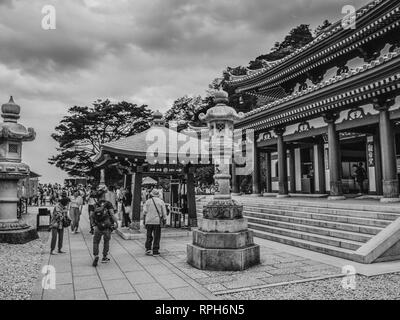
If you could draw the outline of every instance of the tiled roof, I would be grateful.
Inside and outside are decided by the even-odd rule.
[[[265,68],[259,69],[258,72],[253,72],[250,74],[243,76],[236,76],[231,80],[225,82],[229,85],[239,85],[243,83],[248,80],[256,78],[264,74],[292,59],[310,48],[315,46],[325,39],[331,37],[343,29],[342,23],[336,23],[334,27],[323,33],[318,37],[303,47],[299,49],[275,63]],[[391,0],[375,0],[357,11],[356,14],[356,19],[359,19],[367,13],[378,6],[380,4],[384,2],[393,1]],[[309,58],[301,63],[302,66],[310,62],[311,58]],[[286,73],[293,71],[293,67],[285,69]],[[279,73],[275,75],[270,79],[277,78],[282,75]],[[315,57],[321,56],[325,52],[319,52]],[[336,44],[332,47],[336,48],[341,44]],[[357,33],[361,33],[365,30],[363,29]],[[358,36],[356,33],[353,37],[354,38]],[[347,38],[344,43],[349,41]],[[243,90],[249,89],[248,87]],[[256,85],[262,85],[262,83]],[[376,22],[380,23],[381,21]]]
[[[185,154],[187,149],[190,149],[191,155],[199,154],[199,140],[194,136],[180,133],[162,126],[154,126],[145,131],[135,135],[112,142],[107,143],[101,146],[103,151],[112,151],[117,153],[130,155],[145,156],[151,146],[160,145],[165,146],[169,149],[159,150],[159,154],[167,151],[171,154],[178,154],[183,151]],[[170,144],[171,139],[176,142]]]
[[[350,71],[339,76],[334,77],[317,85],[311,86],[307,89],[271,103],[247,113],[244,120],[260,112],[273,111],[285,103],[307,95],[340,82],[361,74],[369,70],[389,62],[394,59],[400,57],[400,49],[398,49],[393,52],[386,54],[378,59]],[[269,122],[277,124],[280,124],[286,116],[295,114],[294,110],[284,113],[278,114],[262,121],[254,123],[250,126],[253,127]],[[303,108],[305,111],[324,104],[324,102],[320,101]],[[341,101],[339,100],[347,97],[345,96],[335,96],[337,97],[324,99],[328,102]]]

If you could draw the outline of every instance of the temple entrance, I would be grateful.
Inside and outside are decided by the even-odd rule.
[[[369,189],[369,173],[367,159],[367,137],[364,135],[360,135],[355,137],[355,135],[351,135],[347,137],[343,134],[340,141],[341,158],[342,168],[342,175],[343,193],[350,195],[354,194],[355,195],[359,194],[361,191],[356,179],[356,174],[357,166],[361,164],[365,171],[366,176],[364,181],[363,186],[364,193],[368,194],[370,190]]]
[[[314,151],[312,147],[306,147],[300,149],[301,169],[301,192],[307,194],[311,194],[315,193],[314,180]]]

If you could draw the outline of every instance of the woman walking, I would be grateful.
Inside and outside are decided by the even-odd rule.
[[[144,218],[143,222],[147,230],[147,237],[145,247],[146,251],[146,255],[159,256],[160,241],[161,235],[161,225],[165,224],[166,218],[166,209],[164,201],[159,198],[160,195],[158,189],[153,189],[150,194],[150,198],[145,202],[143,209],[144,214]]]
[[[81,196],[79,191],[75,191],[73,195],[70,199],[70,216],[72,221],[71,225],[71,229],[72,233],[77,233],[78,231],[80,218],[82,206],[83,206],[83,200]]]
[[[58,253],[66,253],[62,251],[63,242],[64,228],[64,222],[68,219],[67,209],[69,201],[68,198],[62,198],[56,205],[51,216],[50,229],[51,227],[51,249],[50,254],[54,255],[54,252],[58,237]]]

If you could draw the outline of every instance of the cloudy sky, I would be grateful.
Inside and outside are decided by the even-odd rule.
[[[32,170],[41,174],[43,182],[62,182],[66,175],[61,171],[47,163],[47,159],[56,152],[56,144],[50,136],[58,122],[66,113],[67,108],[74,105],[88,105],[97,98],[107,98],[147,104],[154,110],[166,111],[175,99],[186,94],[203,94],[214,77],[219,77],[226,66],[244,65],[259,54],[265,53],[293,27],[305,22],[314,28],[325,19],[333,21],[340,19],[342,5],[351,4],[358,8],[369,0],[70,0],[66,1],[38,0],[0,0],[0,104],[7,102],[11,94],[22,109],[20,122],[37,130],[37,140],[24,145],[23,159],[30,165]],[[43,30],[41,26],[43,17],[42,8],[46,5],[53,5],[56,10],[56,30]]]

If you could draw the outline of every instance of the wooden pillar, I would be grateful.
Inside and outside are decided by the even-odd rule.
[[[239,187],[238,180],[236,172],[236,164],[234,158],[231,167],[231,182],[232,186],[231,191],[232,189],[232,195],[239,195],[240,192]]]
[[[376,190],[376,194],[379,195],[383,195],[382,174],[382,164],[381,149],[380,140],[379,129],[378,131],[374,136],[374,148],[375,168],[375,172]]]
[[[316,179],[315,185],[316,193],[323,194],[327,193],[326,192],[325,170],[324,153],[324,143],[322,139],[318,139],[316,144],[315,145],[314,150],[315,154],[314,159],[314,175],[315,175],[314,179]]]
[[[285,127],[280,127],[275,129],[275,132],[277,136],[278,154],[278,161],[279,189],[279,193],[277,197],[281,198],[288,197],[288,189],[287,158],[287,154],[286,145],[283,139],[283,135],[285,131]]]
[[[383,193],[382,202],[400,202],[399,194],[399,190],[397,174],[396,153],[393,127],[390,119],[389,108],[395,104],[395,98],[378,98],[374,100],[374,108],[379,111],[379,129],[381,149],[382,163]]]
[[[272,152],[268,151],[266,153],[266,171],[265,175],[266,179],[266,193],[272,193],[272,169],[271,164],[271,153]]]
[[[291,146],[289,150],[289,165],[290,163],[289,170],[290,181],[289,186],[289,192],[291,193],[295,193],[296,191],[296,179],[295,160],[295,150],[293,146]]]
[[[336,126],[335,122],[338,118],[339,115],[334,113],[329,113],[324,116],[325,121],[328,125],[328,133],[329,155],[330,183],[330,197],[327,199],[334,200],[344,200],[345,198],[343,195],[341,176],[342,168],[341,170],[341,165],[340,148],[338,135],[336,131]]]
[[[259,162],[260,154],[259,150],[257,147],[256,142],[254,143],[253,156],[253,170],[252,181],[253,185],[252,190],[252,196],[257,196],[255,197],[261,196],[260,183],[260,160]]]
[[[136,230],[140,230],[141,208],[141,195],[143,171],[143,167],[137,167],[137,171],[133,174],[132,181],[133,188],[132,189],[132,220],[131,229]]]
[[[189,223],[189,227],[197,227],[197,215],[196,206],[195,191],[195,187],[194,178],[195,168],[193,167],[189,167],[187,173],[187,193],[188,209]]]

